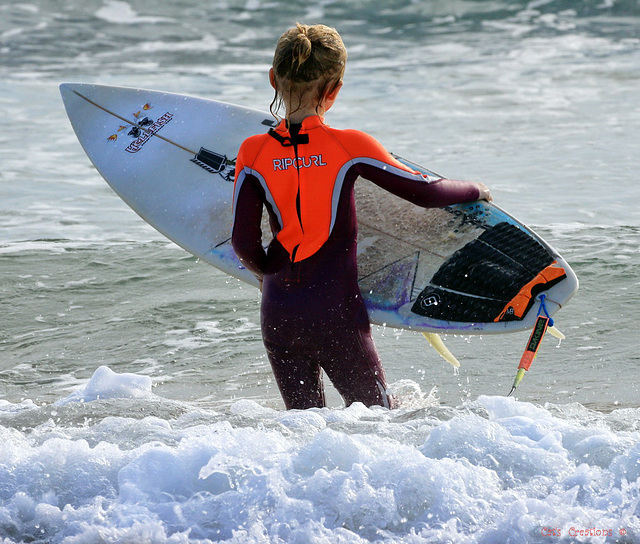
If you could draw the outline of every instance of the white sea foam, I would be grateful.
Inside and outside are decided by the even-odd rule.
[[[147,397],[151,395],[152,382],[150,377],[128,373],[120,374],[115,373],[109,368],[105,366],[101,366],[96,371],[85,387],[81,388],[70,395],[66,398],[57,402],[62,405],[72,402],[88,402],[100,399],[141,398]]]
[[[259,326],[246,318],[239,318],[234,321],[229,320],[225,322],[215,321],[202,321],[197,323],[194,330],[188,330],[182,329],[167,331],[167,338],[163,341],[164,345],[172,348],[171,352],[196,350],[212,346],[217,344],[221,344],[259,334]]]
[[[173,22],[174,20],[170,18],[154,16],[140,16],[131,6],[128,2],[117,0],[107,0],[104,6],[98,9],[95,14],[96,17],[110,23],[123,24],[128,24],[151,23],[151,24]]]
[[[559,411],[501,397],[481,397],[438,419],[435,411],[368,409],[358,403],[348,408],[282,412],[245,399],[234,404],[226,415],[182,406],[181,414],[170,419],[141,415],[162,400],[151,394],[149,377],[115,373],[101,366],[87,384],[58,404],[53,419],[44,420],[27,433],[6,424],[46,409],[32,404],[0,403],[0,532],[6,544],[29,540],[83,544],[97,542],[207,543],[211,542],[240,543],[341,542],[354,544],[451,542],[458,543],[548,542],[552,530],[563,535],[557,542],[614,542],[624,532],[629,543],[640,537],[640,432],[630,427],[638,410],[607,416],[586,411]],[[92,417],[79,426],[70,421],[75,406],[91,409]],[[129,403],[129,415],[108,416],[115,399]],[[589,538],[578,538],[578,531],[591,531]]]

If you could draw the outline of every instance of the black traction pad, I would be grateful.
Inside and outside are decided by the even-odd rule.
[[[427,287],[419,295],[412,308],[413,313],[439,320],[461,322],[490,322],[495,320],[522,288],[554,261],[554,257],[546,247],[514,225],[503,222],[492,227],[457,251],[438,270]],[[505,314],[504,320],[521,318]],[[540,291],[549,284],[539,285]]]

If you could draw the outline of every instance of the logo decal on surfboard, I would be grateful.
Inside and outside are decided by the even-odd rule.
[[[214,174],[218,174],[227,181],[232,182],[234,181],[235,166],[236,159],[228,159],[226,155],[223,155],[207,149],[202,146],[199,151],[190,161],[196,164],[207,171]]]
[[[119,125],[117,131],[108,137],[106,141],[113,142],[118,141],[119,133],[127,132],[125,134],[135,139],[124,149],[129,153],[137,153],[146,143],[149,139],[163,127],[172,120],[173,114],[167,112],[155,121],[151,118],[143,113],[155,108],[148,102],[140,108],[141,109],[131,114],[136,121]]]
[[[155,121],[144,113],[155,107],[148,102],[132,115],[135,121],[129,122],[123,117],[117,116],[126,124],[120,124],[116,132],[107,137],[107,142],[116,142],[121,132],[135,139],[124,150],[129,153],[138,153],[146,143],[173,119],[173,113],[167,112]],[[197,153],[192,152],[194,156],[190,161],[213,174],[218,174],[226,181],[233,182],[234,178],[236,159],[230,159],[225,155],[201,147]],[[169,143],[176,144],[165,138],[158,136]],[[185,147],[179,146],[188,151]]]
[[[135,138],[137,134],[137,138],[124,150],[130,153],[136,153],[148,142],[150,138],[164,126],[172,120],[173,114],[167,112],[154,122],[146,117],[137,125],[133,127],[129,134]],[[147,126],[149,128],[143,128]]]

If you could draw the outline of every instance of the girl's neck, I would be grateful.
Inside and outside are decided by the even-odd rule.
[[[310,106],[305,107],[305,106],[298,108],[294,111],[289,114],[290,109],[287,104],[286,110],[287,112],[287,119],[290,124],[301,124],[306,117],[317,116],[324,117],[324,108],[320,107]]]
[[[300,124],[306,117],[317,116],[324,117],[325,109],[325,99],[317,100],[318,92],[317,85],[311,85],[304,91],[295,91],[283,97],[287,121],[292,124]]]

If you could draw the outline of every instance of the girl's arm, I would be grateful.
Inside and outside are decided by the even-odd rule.
[[[413,177],[408,177],[403,173],[396,172],[382,166],[363,164],[359,165],[360,175],[393,194],[422,207],[428,208],[433,207],[443,207],[464,202],[470,202],[482,199],[489,199],[491,194],[487,195],[488,189],[482,185],[474,182],[443,179],[428,181],[420,174]]]
[[[261,226],[263,202],[262,188],[253,176],[247,176],[243,181],[235,197],[234,216],[231,243],[241,263],[261,281],[265,268],[267,256],[262,244],[262,233]]]
[[[360,146],[366,147],[366,158],[361,157],[357,160],[358,164],[358,170],[361,176],[375,183],[386,190],[421,207],[442,207],[458,203],[480,200],[492,200],[489,189],[482,183],[444,179],[429,181],[421,173],[411,169],[397,160],[374,138],[364,133],[360,133]]]

